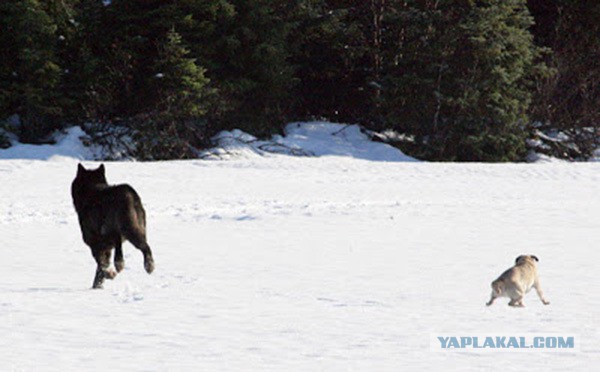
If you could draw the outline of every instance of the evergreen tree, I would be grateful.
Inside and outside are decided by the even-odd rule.
[[[82,25],[80,44],[81,62],[78,70],[84,81],[88,81],[88,94],[96,98],[91,100],[98,107],[89,109],[90,113],[107,118],[127,118],[154,109],[160,99],[155,76],[156,63],[161,57],[169,32],[174,29],[180,36],[180,42],[189,52],[189,58],[194,58],[199,66],[211,62],[211,56],[204,49],[211,50],[214,46],[216,16],[227,9],[227,2],[223,0],[204,1],[188,0],[184,1],[114,0],[107,6],[100,0],[82,0],[79,7],[80,21]],[[201,40],[200,46],[195,46]]]
[[[542,2],[530,0],[529,4],[536,19],[536,25],[533,30],[539,44],[552,50],[547,59],[549,64],[557,73],[540,80],[537,86],[536,97],[532,112],[533,118],[548,127],[561,130],[569,134],[576,146],[572,146],[568,149],[561,149],[552,155],[558,156],[590,158],[600,143],[598,132],[600,125],[600,68],[598,62],[600,58],[600,23],[600,4],[596,1],[550,0]]]
[[[208,69],[208,77],[214,76],[219,98],[218,108],[210,117],[219,122],[225,127],[236,127],[261,135],[277,132],[281,126],[288,110],[290,93],[293,82],[292,69],[288,61],[289,52],[286,42],[290,28],[287,19],[290,3],[286,1],[254,0],[230,0],[234,10],[233,15],[219,19],[217,31],[218,39],[214,41],[215,46]]]
[[[403,22],[398,28],[402,36],[400,44],[392,48],[393,54],[388,60],[387,83],[391,88],[387,93],[385,104],[389,113],[388,120],[399,129],[415,134],[425,150],[421,155],[429,159],[469,161],[512,161],[521,159],[524,154],[526,114],[530,100],[530,79],[538,66],[535,61],[539,53],[528,30],[533,22],[523,0],[502,0],[468,1],[459,0],[444,2],[407,2],[398,9],[398,19]]]
[[[304,0],[299,2],[299,22],[293,34],[292,45],[295,45],[292,62],[297,66],[296,76],[299,81],[296,92],[301,98],[300,108],[296,110],[297,114],[329,118],[333,120],[348,122],[356,122],[376,128],[381,120],[381,100],[385,44],[385,40],[391,29],[387,19],[391,18],[397,0]]]
[[[292,20],[293,30],[289,40],[291,56],[290,60],[294,67],[294,77],[296,81],[294,92],[295,102],[294,113],[297,118],[325,118],[336,121],[355,122],[365,119],[370,111],[367,81],[369,72],[368,53],[368,46],[361,19],[357,15],[356,9],[352,5],[323,0],[303,0],[298,2],[296,16]]]
[[[78,105],[79,96],[73,93],[73,86],[76,82],[73,72],[73,67],[77,62],[79,55],[78,47],[76,40],[78,31],[77,27],[75,7],[80,0],[45,0],[40,3],[43,9],[50,18],[56,27],[55,38],[55,51],[57,63],[60,67],[60,78],[56,88],[58,96],[58,104],[62,110],[61,120],[73,120],[77,119]]]
[[[143,115],[138,126],[140,130],[142,139],[138,154],[145,158],[164,159],[195,157],[194,147],[206,140],[204,131],[202,127],[205,123],[202,118],[206,112],[207,100],[210,91],[207,87],[208,80],[204,75],[205,69],[197,66],[194,58],[188,58],[189,51],[183,46],[181,36],[172,28],[160,44],[158,58],[154,64],[155,78],[153,90],[157,96],[157,105],[155,110]]]
[[[57,121],[62,112],[60,105],[60,95],[57,90],[61,74],[56,54],[57,28],[50,16],[46,13],[38,0],[8,0],[0,3],[0,21],[5,29],[0,35],[0,117],[16,114],[21,118],[20,139],[25,142],[37,142],[59,124]]]
[[[80,75],[87,78],[91,109],[86,110],[91,114],[100,115],[105,119],[125,122],[139,134],[138,157],[145,159],[161,159],[191,157],[195,155],[192,148],[206,141],[207,131],[205,117],[213,89],[208,87],[209,80],[205,76],[206,70],[197,64],[197,58],[191,54],[188,44],[176,30],[180,28],[189,36],[191,30],[201,32],[203,27],[195,19],[214,10],[205,8],[212,2],[182,1],[113,0],[108,6],[92,0],[82,2],[83,19],[87,32],[81,42],[85,62],[79,68]],[[99,30],[102,36],[95,35]]]
[[[171,13],[174,1],[142,0],[114,0],[107,8],[105,22],[112,26],[109,32],[109,45],[107,51],[110,55],[105,57],[105,68],[108,72],[111,85],[117,89],[113,91],[114,99],[114,114],[124,117],[131,117],[150,110],[157,104],[157,92],[152,89],[154,81],[154,64],[158,57],[158,46],[175,22]]]
[[[159,53],[154,69],[158,73],[154,76],[157,83],[156,91],[158,95],[158,110],[174,118],[190,119],[200,117],[205,114],[207,105],[206,98],[209,92],[206,86],[209,81],[204,75],[207,69],[197,66],[194,58],[189,58],[189,50],[183,46],[182,37],[172,28],[159,46]]]

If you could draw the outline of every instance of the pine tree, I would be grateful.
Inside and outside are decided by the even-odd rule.
[[[207,85],[209,81],[204,75],[205,69],[197,66],[194,58],[188,58],[189,51],[183,45],[181,37],[173,28],[160,43],[158,57],[154,65],[155,79],[152,90],[157,95],[156,108],[143,114],[137,126],[141,134],[140,148],[138,148],[138,155],[144,158],[161,159],[186,158],[195,156],[194,147],[206,142],[203,117],[208,106],[207,99],[211,92]]]
[[[561,148],[551,155],[558,156],[584,158],[590,158],[600,143],[599,133],[600,125],[600,68],[598,62],[600,58],[600,23],[600,2],[588,0],[584,1],[560,0],[534,1],[530,0],[529,4],[536,19],[536,25],[533,31],[539,44],[552,50],[547,56],[548,63],[557,73],[539,81],[532,113],[533,118],[548,127],[566,132],[572,139],[575,146],[571,146],[567,149]]]
[[[221,18],[218,27],[218,39],[214,41],[214,49],[208,69],[208,77],[215,76],[215,83],[219,96],[219,108],[211,116],[213,120],[219,121],[225,127],[236,127],[261,135],[277,132],[282,125],[288,108],[291,89],[293,83],[292,68],[288,61],[289,51],[286,41],[290,30],[287,18],[289,2],[285,1],[255,0],[230,0],[234,10],[233,15]]]
[[[491,0],[486,4],[474,7],[462,26],[469,38],[464,51],[462,62],[472,57],[475,64],[464,70],[465,74],[457,82],[464,90],[462,95],[450,99],[448,103],[456,116],[455,124],[459,130],[453,133],[457,142],[456,150],[452,150],[458,160],[482,161],[512,161],[522,159],[525,149],[525,128],[528,120],[526,114],[531,99],[530,86],[528,80],[532,75],[535,60],[537,56],[532,36],[527,29],[533,24],[524,0]]]
[[[60,120],[76,120],[79,107],[79,96],[73,92],[73,87],[77,82],[73,73],[74,67],[79,56],[78,47],[76,41],[78,32],[75,7],[80,0],[46,0],[40,3],[43,9],[50,18],[56,27],[55,38],[55,52],[57,63],[60,67],[60,79],[56,87],[58,98],[58,104],[61,108],[62,114]]]
[[[206,98],[209,93],[207,86],[209,81],[205,76],[206,69],[198,66],[193,58],[189,58],[189,50],[183,46],[182,37],[172,28],[167,34],[165,40],[160,44],[158,58],[154,66],[156,86],[155,90],[158,96],[158,111],[175,119],[190,119],[202,117],[206,112],[207,105]]]
[[[296,16],[293,20],[293,31],[290,35],[289,43],[291,47],[291,61],[294,66],[294,77],[296,81],[294,92],[295,101],[294,112],[297,118],[323,118],[344,122],[356,122],[366,119],[371,109],[369,97],[370,89],[368,84],[370,71],[369,47],[364,25],[368,18],[360,16],[361,3],[357,3],[358,8],[347,2],[346,3],[322,0],[304,0],[298,2]]]
[[[44,11],[38,0],[8,0],[0,3],[0,21],[5,29],[0,35],[0,116],[4,117],[17,113],[21,118],[20,139],[25,142],[37,142],[58,125],[57,120],[61,114],[60,95],[57,89],[61,74],[56,54],[57,28],[50,16]]]
[[[484,0],[486,1],[409,2],[398,8],[402,43],[394,47],[387,74],[388,83],[392,88],[387,92],[386,105],[390,113],[388,120],[399,128],[414,133],[426,150],[421,155],[430,159],[468,161],[512,161],[521,159],[524,155],[526,114],[531,97],[530,78],[537,67],[536,62],[539,53],[528,30],[533,22],[523,0]]]
[[[160,98],[156,89],[155,68],[168,33],[174,29],[181,37],[181,42],[189,52],[189,58],[195,59],[197,65],[210,64],[213,58],[209,50],[213,50],[217,39],[216,31],[217,15],[228,11],[227,2],[223,0],[202,1],[114,0],[108,5],[104,5],[98,0],[82,0],[79,13],[83,28],[80,52],[85,63],[80,66],[79,70],[94,87],[90,89],[97,98],[98,110],[102,116],[110,118],[120,117],[125,118],[149,111],[156,107]],[[108,97],[104,102],[101,97]]]

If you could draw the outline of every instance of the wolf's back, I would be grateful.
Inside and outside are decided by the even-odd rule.
[[[116,210],[114,211],[118,230],[129,240],[133,242],[143,239],[145,240],[146,230],[146,226],[145,211],[142,204],[141,199],[135,190],[130,186],[126,184],[111,186],[110,195],[107,199]]]

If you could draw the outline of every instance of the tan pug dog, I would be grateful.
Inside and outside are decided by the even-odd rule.
[[[544,297],[539,281],[536,264],[539,260],[535,255],[521,255],[516,258],[515,266],[507,270],[497,279],[491,283],[492,288],[491,299],[486,305],[488,306],[492,305],[495,299],[499,297],[509,297],[511,300],[508,306],[524,307],[523,300],[525,294],[529,292],[534,287],[543,304],[547,305],[550,303]]]

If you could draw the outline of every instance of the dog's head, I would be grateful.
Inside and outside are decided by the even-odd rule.
[[[519,265],[528,262],[535,264],[535,263],[539,262],[539,259],[534,255],[521,255],[517,257],[515,261],[515,265]]]

